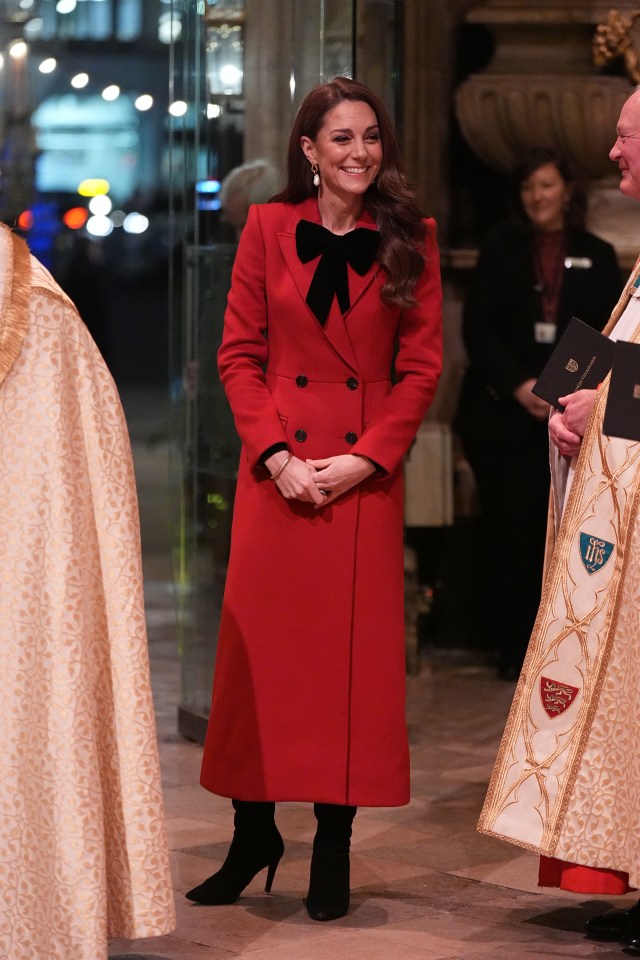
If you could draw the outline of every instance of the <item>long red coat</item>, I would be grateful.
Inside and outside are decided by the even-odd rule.
[[[201,783],[214,793],[244,800],[295,800],[360,805],[401,805],[409,801],[409,764],[405,717],[402,460],[433,397],[441,366],[441,289],[434,221],[428,221],[427,265],[416,291],[418,307],[403,310],[380,301],[384,272],[376,262],[363,278],[349,270],[350,307],[344,318],[335,298],[324,329],[304,301],[318,261],[301,264],[296,252],[295,229],[300,218],[321,222],[315,198],[298,205],[274,204],[252,206],[237,252],[218,365],[243,445],[236,495],[231,552],[219,637],[212,706],[204,752]],[[383,478],[372,476],[324,509],[282,498],[259,459],[265,450],[283,440],[301,460],[347,453],[364,454],[387,471]],[[365,212],[358,226],[375,226]],[[396,346],[394,386],[389,378]]]

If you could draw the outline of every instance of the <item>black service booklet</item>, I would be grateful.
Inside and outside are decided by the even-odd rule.
[[[603,426],[603,433],[608,436],[618,437],[636,441],[640,440],[640,344],[623,341],[616,341]]]
[[[602,382],[609,372],[613,363],[614,341],[576,317],[572,317],[532,390],[537,395],[559,409],[564,409],[558,402],[559,397],[568,395],[580,389],[594,389]]]

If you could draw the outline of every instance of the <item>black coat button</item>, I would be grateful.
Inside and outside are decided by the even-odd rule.
[[[349,390],[353,391],[357,390],[359,385],[357,378],[351,377],[346,381],[346,385]]]
[[[295,439],[299,442],[303,442],[307,439],[307,435],[306,431],[302,429],[298,429],[295,433]]]
[[[348,432],[345,436],[345,440],[349,445],[353,445],[357,442],[357,438],[358,439],[356,434],[352,432]]]
[[[301,388],[305,388],[308,384],[308,378],[304,375],[298,375],[296,378],[296,385]]]

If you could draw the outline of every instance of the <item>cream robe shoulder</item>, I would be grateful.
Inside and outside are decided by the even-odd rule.
[[[143,607],[137,503],[128,436],[120,402],[110,374],[71,302],[18,238],[5,227],[0,228],[0,626],[0,956],[5,960],[107,960],[107,937],[144,937],[167,933],[174,927],[174,907],[168,860]]]

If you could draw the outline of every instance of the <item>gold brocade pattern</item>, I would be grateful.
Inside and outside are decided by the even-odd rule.
[[[478,827],[526,848],[573,863],[629,871],[631,884],[639,884],[637,801],[640,789],[640,762],[630,738],[640,720],[640,680],[635,643],[640,625],[640,594],[638,510],[640,498],[640,444],[603,435],[601,431],[608,386],[607,381],[596,398],[545,582],[540,608]],[[562,713],[545,712],[541,683],[543,677],[579,691]],[[594,567],[584,548],[594,540],[611,548],[606,561]],[[618,320],[628,300],[630,283],[613,316]]]
[[[26,245],[14,239],[9,229],[2,224],[0,232],[0,263],[3,275],[0,281],[0,384],[11,368],[20,351],[28,323],[30,290],[33,271],[31,266],[32,262]]]
[[[44,271],[35,266],[29,320],[22,347],[0,389],[0,685],[0,955],[3,960],[107,960],[107,936],[130,938],[164,934],[174,927],[174,906],[170,881],[142,599],[137,502],[126,427],[114,384],[84,325]]]
[[[615,642],[611,646],[607,668],[583,761],[577,772],[570,801],[567,806],[564,828],[558,843],[556,856],[583,865],[595,865],[629,873],[631,886],[640,887],[640,836],[638,832],[638,798],[640,794],[640,759],[633,733],[640,728],[640,664],[636,643],[640,630],[640,529],[636,522],[633,528],[623,586],[620,599],[616,633],[618,637],[628,637],[631,642]]]

